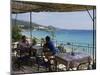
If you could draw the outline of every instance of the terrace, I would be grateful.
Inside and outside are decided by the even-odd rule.
[[[11,64],[12,69],[12,73],[17,74],[15,73],[22,74],[32,73],[49,72],[54,72],[67,71],[80,70],[84,70],[89,69],[87,70],[96,69],[96,49],[95,36],[95,32],[93,32],[93,43],[92,45],[83,43],[73,42],[69,42],[64,43],[64,41],[57,42],[59,41],[54,40],[56,44],[56,48],[57,47],[59,46],[60,52],[58,53],[54,56],[51,55],[50,52],[47,52],[45,55],[43,52],[43,47],[42,45],[43,41],[37,41],[37,45],[31,47],[33,52],[36,51],[36,55],[34,55],[31,53],[32,55],[30,56],[28,61],[23,62],[19,60],[17,60],[21,57],[20,52],[17,47],[17,44],[13,42],[12,45],[12,50],[11,54],[12,60],[12,66]],[[93,23],[93,30],[95,30],[95,19],[96,7],[94,6],[87,5],[83,5],[65,4],[47,3],[34,2],[16,1],[12,1],[11,3],[11,7],[12,11],[11,12],[12,14],[16,14],[16,19],[17,18],[17,16],[20,12],[22,14],[28,12],[30,13],[30,38],[31,40],[33,36],[32,33],[32,12],[43,12],[41,11],[50,12],[70,12],[83,11],[87,11],[87,12]],[[89,10],[93,10],[93,18],[91,15],[89,11]],[[47,62],[45,61],[49,61],[49,65]],[[15,26],[16,24],[16,20],[15,21]]]

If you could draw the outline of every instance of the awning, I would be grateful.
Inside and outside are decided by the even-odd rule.
[[[36,2],[24,1],[23,1],[12,1],[11,3],[11,7],[12,11],[10,12],[15,13],[20,13],[33,12],[44,12],[42,11],[47,12],[67,12],[80,11],[86,11],[86,9],[91,10],[94,8],[92,7],[97,8],[95,6],[87,5],[82,5],[70,4],[66,4],[52,3]]]

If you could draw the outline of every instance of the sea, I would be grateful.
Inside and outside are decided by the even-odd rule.
[[[53,32],[54,36],[54,40],[58,41],[69,42],[73,42],[84,43],[93,44],[93,40],[96,40],[94,39],[93,38],[93,30],[71,30],[59,29],[61,30],[57,30]],[[32,33],[32,37],[35,37],[39,39],[44,38],[47,36],[51,36],[52,39],[52,32],[45,31],[41,30],[33,30]],[[27,36],[30,37],[30,31],[28,30],[26,30],[22,32],[22,34]],[[94,32],[96,32],[95,30]]]

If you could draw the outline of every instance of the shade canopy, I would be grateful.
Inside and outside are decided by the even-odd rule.
[[[68,12],[81,11],[86,11],[86,9],[90,10],[94,9],[92,8],[96,6],[86,5],[81,5],[69,4],[65,4],[53,3],[49,3],[37,2],[23,1],[12,1],[11,3],[11,7],[12,11],[10,12],[15,13],[20,13],[33,12]]]

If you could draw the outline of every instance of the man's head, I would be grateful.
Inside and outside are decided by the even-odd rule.
[[[47,42],[50,41],[50,37],[49,36],[45,36],[47,37],[45,38]]]
[[[24,34],[22,37],[23,42],[24,41],[26,41],[26,36]]]

